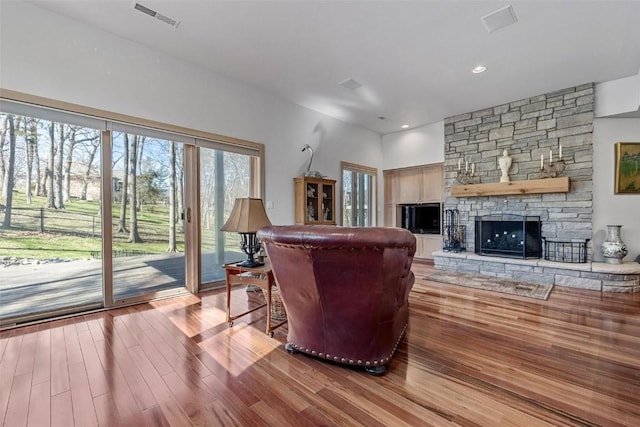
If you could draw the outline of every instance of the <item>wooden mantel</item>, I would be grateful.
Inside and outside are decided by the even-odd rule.
[[[557,178],[540,179],[521,181],[513,181],[505,183],[498,182],[494,183],[459,185],[451,187],[451,195],[454,197],[473,197],[492,196],[524,194],[558,193],[570,191],[570,181],[569,177],[561,177]]]

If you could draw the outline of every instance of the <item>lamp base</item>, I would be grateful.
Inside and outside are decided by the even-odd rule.
[[[248,268],[253,268],[261,266],[265,265],[264,264],[264,262],[260,262],[255,260],[248,259],[244,261],[236,264],[236,266]]]

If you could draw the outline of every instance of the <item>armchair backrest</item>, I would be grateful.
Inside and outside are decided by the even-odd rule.
[[[373,362],[388,361],[404,331],[408,317],[408,294],[414,282],[411,266],[416,247],[415,237],[407,230],[396,228],[355,228],[331,226],[272,226],[261,229],[257,234],[265,246],[288,318],[288,341],[300,350],[325,357],[344,363]]]

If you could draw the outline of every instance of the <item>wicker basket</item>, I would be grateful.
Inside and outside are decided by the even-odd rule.
[[[274,320],[283,320],[287,319],[287,317],[285,309],[280,296],[279,291],[277,286],[273,285],[271,291],[271,299],[272,297],[271,306],[271,318]],[[264,296],[264,290],[263,293]]]

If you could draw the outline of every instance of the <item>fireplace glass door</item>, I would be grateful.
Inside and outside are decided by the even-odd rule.
[[[475,249],[476,254],[519,258],[540,258],[542,254],[541,233],[541,224],[539,216],[524,216],[509,214],[502,215],[491,215],[479,216],[475,218],[475,230],[476,234]]]

